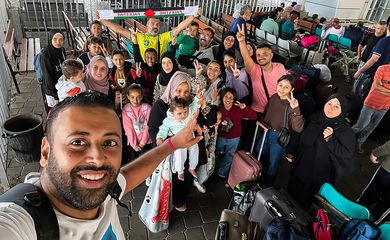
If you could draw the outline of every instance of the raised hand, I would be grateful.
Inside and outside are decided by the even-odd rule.
[[[233,104],[237,106],[241,109],[242,109],[246,108],[246,104],[245,103],[241,103],[238,101],[235,102],[237,103]]]
[[[237,67],[237,63],[235,63],[234,69],[231,65],[231,69],[233,74],[235,78],[238,78],[240,75],[240,71]]]
[[[324,129],[323,134],[325,140],[329,139],[333,134],[333,128],[329,127],[328,127]]]
[[[199,60],[195,60],[194,63],[196,76],[200,76],[201,75],[203,71],[203,67],[202,66],[198,61]]]
[[[96,10],[95,15],[96,20],[99,21],[100,21],[100,15],[98,10]]]
[[[101,50],[104,56],[106,57],[110,55],[107,49],[104,44],[104,42],[100,47]]]
[[[245,41],[245,33],[244,26],[243,24],[240,26],[241,25],[237,25],[238,33],[237,31],[236,37],[239,42],[241,42]]]
[[[141,77],[142,73],[141,62],[136,62],[136,73],[137,77]]]
[[[138,29],[135,30],[135,32],[133,28],[128,29],[130,30],[131,36],[131,40],[133,44],[137,44],[138,43],[137,40],[137,35]]]
[[[204,95],[205,89],[197,89],[196,94],[196,96],[199,100],[200,103],[204,98]]]
[[[293,93],[293,89],[290,93],[290,95],[291,96],[287,97],[287,99],[290,105],[291,109],[293,109],[299,107],[299,101],[298,103],[297,99],[294,98]]]
[[[215,87],[213,87],[213,88],[210,95],[212,102],[213,102],[217,101],[218,95],[218,89]]]
[[[176,35],[172,35],[171,45],[176,45],[177,40],[177,36]]]

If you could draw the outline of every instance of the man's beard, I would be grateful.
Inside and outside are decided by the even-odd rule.
[[[155,36],[159,34],[159,30],[157,29],[150,29],[149,32],[150,37],[151,36]]]
[[[110,188],[112,188],[118,174],[109,166],[96,167],[94,166],[80,166],[73,168],[70,173],[66,173],[62,171],[58,166],[58,162],[53,153],[49,153],[48,164],[46,171],[49,178],[50,183],[53,187],[52,191],[54,191],[56,197],[62,202],[70,207],[80,210],[90,210],[99,207],[101,203],[105,200],[108,194]],[[83,188],[77,185],[77,179],[80,178],[77,173],[82,170],[96,170],[94,171],[102,170],[107,171],[108,180],[105,185],[101,188],[97,189],[91,189]]]

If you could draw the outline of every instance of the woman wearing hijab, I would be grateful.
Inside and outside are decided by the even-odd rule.
[[[41,63],[42,75],[43,79],[42,90],[45,95],[45,106],[47,111],[52,107],[58,102],[58,98],[57,91],[55,87],[58,81],[62,74],[61,66],[66,57],[64,46],[64,37],[63,33],[57,30],[53,30],[49,32],[48,39],[48,47],[44,48],[41,56]]]
[[[109,72],[108,64],[106,60],[103,56],[97,55],[92,58],[90,62],[87,66],[86,71],[84,84],[85,84],[87,90],[94,90],[100,92],[109,96],[113,97],[113,92],[112,90],[110,91],[109,83],[108,78],[108,70]]]
[[[161,58],[161,71],[157,77],[157,78],[154,89],[153,98],[153,102],[155,102],[159,99],[164,92],[171,78],[175,72],[179,71],[179,68],[177,63],[174,57],[174,53],[168,51],[164,53],[163,54]]]
[[[223,39],[222,42],[217,48],[216,46],[216,52],[214,53],[215,57],[215,61],[216,60],[220,62],[223,62],[223,53],[228,50],[235,52],[234,43],[236,39],[236,37],[234,33],[229,31]]]
[[[351,128],[344,120],[348,109],[348,102],[346,98],[335,93],[328,98],[322,111],[313,113],[307,126],[301,134],[294,136],[290,143],[291,143],[287,150],[288,154],[286,156],[287,160],[295,162],[291,172],[287,190],[293,198],[305,208],[309,207],[312,201],[313,195],[317,193],[326,181],[334,185],[335,179],[350,174],[355,166],[354,152],[355,150],[355,135]]]

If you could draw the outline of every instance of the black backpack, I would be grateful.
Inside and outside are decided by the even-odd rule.
[[[44,192],[38,187],[33,184],[29,183],[20,183],[9,190],[0,196],[0,202],[12,202],[24,208],[30,215],[33,219],[38,240],[54,240],[59,239],[59,227],[56,215],[52,206],[48,198]],[[131,216],[131,210],[124,204],[120,202],[119,197],[122,190],[117,181],[109,192],[110,196],[117,201],[118,205],[119,205],[125,208],[129,211],[129,215]]]

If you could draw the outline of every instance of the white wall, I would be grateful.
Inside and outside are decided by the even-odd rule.
[[[357,19],[362,17],[360,12],[364,11],[364,6],[370,1],[364,0],[340,0],[336,10],[336,12],[335,16],[339,18]]]
[[[329,18],[331,18],[335,16],[336,12],[336,10],[339,0],[325,0],[327,1],[321,0],[307,0],[305,4],[305,11],[309,12],[309,15],[316,14],[317,14],[322,17]]]

